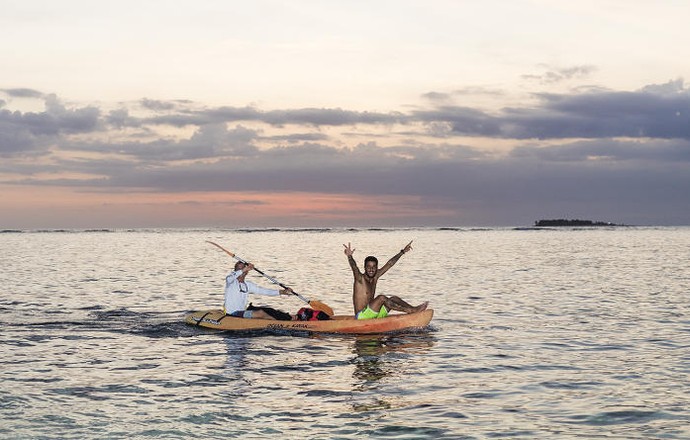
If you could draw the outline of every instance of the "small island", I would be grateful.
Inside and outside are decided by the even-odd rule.
[[[590,220],[570,219],[543,219],[541,220],[535,221],[535,227],[602,227],[621,226],[625,226],[625,225],[608,222],[594,221]]]

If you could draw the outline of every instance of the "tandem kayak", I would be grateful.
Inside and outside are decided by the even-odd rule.
[[[222,310],[212,310],[198,311],[188,314],[185,318],[186,324],[212,329],[228,331],[277,330],[288,330],[327,333],[365,334],[372,334],[422,328],[429,324],[433,316],[433,309],[427,309],[418,313],[404,314],[392,314],[385,318],[358,320],[350,315],[335,315],[330,320],[314,321],[284,321],[260,319],[249,319],[233,317],[225,314]]]

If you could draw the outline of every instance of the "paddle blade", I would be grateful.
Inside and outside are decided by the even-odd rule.
[[[231,252],[224,248],[220,245],[214,242],[206,240],[206,242],[217,247],[232,257],[237,258],[234,253]]]
[[[309,305],[315,310],[317,310],[322,311],[330,316],[334,316],[334,312],[333,309],[329,306],[319,301],[314,300],[310,300]]]

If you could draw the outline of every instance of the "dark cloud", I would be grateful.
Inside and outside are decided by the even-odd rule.
[[[6,120],[5,111],[0,110],[0,157],[6,157],[18,154],[28,154],[37,151],[43,147],[35,135],[25,127]]]
[[[467,107],[441,106],[434,110],[413,112],[412,118],[431,124],[437,124],[441,121],[448,123],[453,133],[465,136],[482,136],[509,139],[611,138],[616,137],[673,139],[690,139],[690,90],[682,88],[682,81],[675,81],[666,85],[647,87],[635,92],[593,91],[576,94],[540,94],[541,105],[535,107],[507,108],[495,115]]]
[[[100,128],[100,109],[91,106],[73,109],[66,108],[55,95],[46,95],[44,99],[46,108],[44,112],[28,112],[10,111],[6,109],[0,109],[0,155],[9,156],[17,154],[34,154],[39,150],[44,149],[63,135],[93,132]]]
[[[278,142],[299,143],[308,142],[325,141],[329,139],[329,136],[323,133],[296,133],[292,134],[271,136],[263,137],[262,140]]]
[[[523,222],[547,215],[589,217],[622,222],[642,222],[645,214],[657,210],[668,223],[690,223],[690,208],[686,192],[690,185],[690,94],[681,80],[628,92],[592,89],[572,94],[541,94],[536,105],[491,113],[466,106],[438,105],[432,109],[398,113],[357,112],[338,109],[304,109],[264,111],[251,107],[223,107],[203,109],[152,101],[138,104],[154,112],[154,116],[133,116],[138,109],[123,108],[105,113],[94,107],[68,108],[52,95],[44,95],[45,112],[18,112],[0,108],[0,154],[8,157],[55,152],[44,172],[98,176],[92,179],[39,179],[40,166],[2,164],[2,171],[26,176],[22,184],[74,186],[83,189],[116,192],[143,189],[162,192],[215,191],[314,191],[339,194],[414,196],[428,204],[457,212],[470,211]],[[404,125],[407,138],[389,137],[383,146],[368,141],[348,148],[320,129],[359,124],[362,136],[370,126],[372,140],[391,124]],[[523,142],[507,155],[495,155],[451,141],[457,135]],[[157,135],[152,141],[128,136],[130,132],[154,134],[161,124],[195,128],[193,133],[182,139]],[[292,125],[300,132],[264,136],[266,126]],[[416,135],[421,126],[445,143],[425,144]],[[90,152],[79,159],[60,157],[59,151]],[[106,129],[117,131],[116,142],[99,135]],[[389,147],[392,138],[400,141]]]
[[[100,109],[95,107],[67,108],[53,95],[41,95],[45,101],[46,111],[40,113],[3,111],[0,118],[5,123],[16,127],[16,131],[27,130],[34,135],[48,135],[82,133],[101,130],[100,124],[108,124],[119,129],[130,127],[140,128],[161,125],[184,127],[243,122],[262,123],[278,127],[289,125],[311,128],[353,125],[380,126],[395,124],[407,125],[420,122],[430,127],[430,133],[442,136],[454,135],[492,137],[507,139],[553,139],[630,137],[635,138],[690,139],[690,91],[684,87],[681,79],[660,85],[651,85],[634,92],[626,92],[592,89],[572,94],[539,94],[540,103],[534,106],[506,108],[499,112],[492,113],[466,106],[456,106],[443,104],[449,95],[431,91],[427,96],[440,104],[434,108],[403,113],[397,112],[386,113],[312,108],[264,111],[251,107],[220,107],[208,109],[196,109],[171,101],[141,100],[141,106],[158,114],[151,116],[135,116],[126,108],[110,111],[102,118]],[[303,140],[323,140],[323,134],[305,132]],[[572,68],[564,73],[573,74],[586,68]],[[12,89],[27,90],[23,94],[30,94],[31,89]]]
[[[507,109],[500,119],[501,137],[520,139],[608,138],[615,137],[674,139],[690,139],[690,94],[685,91],[671,95],[662,95],[645,92],[622,92],[594,93],[574,96],[558,95],[543,95],[544,106],[537,109]]]
[[[94,131],[99,128],[99,121],[101,113],[100,109],[91,106],[73,109],[66,108],[55,95],[48,95],[45,100],[46,110],[45,114],[50,120],[56,132],[69,134],[78,133],[86,133]]]
[[[193,162],[170,167],[161,166],[151,167],[142,162],[102,161],[98,164],[79,161],[63,162],[62,170],[103,174],[102,178],[87,180],[67,180],[41,181],[28,179],[20,183],[71,186],[109,192],[118,192],[145,189],[162,192],[224,191],[247,192],[286,192],[297,191],[342,194],[359,194],[364,198],[375,196],[415,196],[432,207],[459,212],[472,212],[480,224],[488,224],[490,218],[499,223],[529,224],[538,218],[551,215],[595,218],[628,223],[686,224],[690,219],[690,203],[687,198],[687,190],[690,186],[690,168],[685,143],[656,146],[613,144],[596,146],[594,142],[582,142],[558,147],[532,148],[524,147],[508,157],[492,158],[466,147],[380,147],[375,144],[363,144],[351,149],[338,149],[318,144],[305,144],[295,148],[279,147],[244,156],[210,162]],[[603,151],[612,154],[611,158],[591,161],[591,156],[598,155]],[[674,161],[671,155],[686,151],[684,162]],[[654,221],[650,216],[650,211],[659,213]]]
[[[122,129],[128,127],[138,128],[143,127],[142,119],[130,116],[129,110],[125,108],[120,108],[122,109],[113,110],[109,112],[105,118],[105,122],[111,126],[117,129]]]
[[[12,88],[10,89],[0,89],[0,91],[13,98],[43,98],[44,94],[41,92],[33,89],[25,88]]]
[[[409,153],[407,148],[394,151],[371,144],[363,144],[350,150],[339,150],[318,145],[306,145],[293,151],[287,148],[272,149],[263,154],[205,164],[194,163],[173,167],[120,166],[106,178],[89,181],[86,187],[116,192],[142,188],[165,192],[213,191],[252,191],[285,192],[294,191],[359,194],[363,197],[390,195],[416,196],[434,206],[464,212],[484,213],[483,223],[490,217],[512,220],[523,225],[545,215],[593,216],[607,220],[631,223],[648,223],[648,213],[656,211],[660,215],[654,223],[683,224],[690,220],[690,203],[687,199],[687,190],[690,186],[690,167],[687,162],[652,162],[643,160],[615,161],[544,161],[541,157],[524,155],[478,160],[462,148],[447,147],[447,154],[429,157],[422,151],[402,160],[400,153]],[[61,180],[50,184],[85,186],[85,182]]]

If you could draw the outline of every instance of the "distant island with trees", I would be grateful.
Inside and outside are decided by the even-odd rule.
[[[557,227],[561,226],[572,227],[600,227],[621,226],[625,226],[625,225],[608,222],[594,221],[590,220],[570,219],[544,219],[535,221],[535,227]]]

